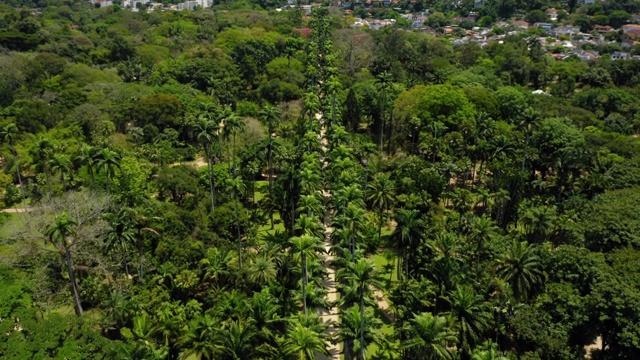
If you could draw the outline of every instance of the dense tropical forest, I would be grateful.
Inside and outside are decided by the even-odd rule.
[[[347,11],[335,4],[284,8],[280,2],[227,1],[189,11],[131,9],[72,0],[12,1],[0,5],[0,332],[0,359],[439,359],[640,359],[640,59],[610,60],[608,55],[586,62],[574,55],[559,60],[548,47],[549,37],[540,27],[514,33],[496,23],[501,19],[546,20],[544,10],[553,5],[562,12],[556,22],[594,29],[596,25],[615,28],[599,48],[601,55],[622,50],[625,34],[621,28],[640,8],[637,1],[615,0],[592,5],[506,0],[487,1],[468,28],[484,27],[501,41],[454,43],[466,30],[446,31],[451,18],[469,15],[475,2],[413,1],[371,10],[360,4]],[[427,10],[430,30],[413,29],[401,12]],[[353,25],[357,13],[372,19],[397,19],[393,24],[374,30]]]

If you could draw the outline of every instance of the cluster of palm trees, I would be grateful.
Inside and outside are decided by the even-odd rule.
[[[81,167],[85,167],[87,172],[91,179],[90,186],[94,188],[97,184],[96,179],[96,175],[104,174],[104,184],[107,190],[110,191],[110,184],[120,166],[121,155],[107,146],[94,146],[86,144],[82,145],[77,155],[73,157],[64,153],[64,148],[60,145],[53,142],[47,138],[41,137],[35,141],[30,153],[33,158],[36,165],[36,170],[43,174],[46,180],[49,198],[53,193],[51,177],[56,175],[60,175],[60,182],[63,191],[74,186],[74,179]]]
[[[222,149],[226,147],[226,155],[228,163],[228,172],[233,177],[237,176],[236,161],[237,152],[236,142],[238,133],[242,132],[245,125],[244,119],[234,113],[228,108],[217,108],[208,106],[204,106],[202,110],[197,117],[191,127],[191,134],[195,141],[200,145],[204,152],[207,165],[207,172],[210,191],[211,211],[215,210],[216,198],[216,178],[214,172],[214,166],[218,162],[222,160]]]

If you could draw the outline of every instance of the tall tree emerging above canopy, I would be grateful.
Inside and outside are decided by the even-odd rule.
[[[395,102],[395,108],[394,112],[399,121],[408,123],[411,118],[415,117],[421,120],[421,126],[425,127],[434,122],[439,121],[443,123],[452,131],[461,131],[464,129],[472,129],[475,125],[476,111],[465,95],[463,91],[449,85],[436,85],[426,86],[420,85],[402,93]]]

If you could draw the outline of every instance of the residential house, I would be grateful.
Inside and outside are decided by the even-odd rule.
[[[558,13],[556,9],[554,8],[550,8],[546,10],[546,13],[550,20],[555,21],[557,21],[558,17]]]
[[[369,26],[369,22],[365,20],[360,18],[356,18],[352,26],[352,27],[356,28],[363,27],[367,27]]]
[[[571,25],[566,25],[568,26],[563,26],[555,28],[550,32],[555,36],[559,36],[563,35],[574,36],[580,33],[580,29]]]
[[[611,54],[611,60],[627,60],[630,58],[630,54],[626,52],[615,52]]]
[[[599,53],[594,51],[586,51],[581,49],[575,48],[573,50],[572,48],[572,53],[577,56],[580,60],[585,61],[591,61],[596,60],[600,58]]]
[[[602,33],[606,33],[614,31],[614,29],[610,26],[605,26],[597,25],[598,24],[594,25],[594,29],[599,32]]]
[[[539,23],[534,23],[533,26],[535,28],[541,28],[548,32],[553,28],[553,24],[549,23],[537,22]]]
[[[512,25],[516,28],[523,29],[521,30],[526,30],[529,28],[529,24],[527,21],[521,20],[514,20],[513,22],[512,20]]]
[[[636,24],[629,24],[621,26],[624,33],[628,38],[635,39],[640,39],[640,25]]]
[[[576,2],[580,5],[592,5],[596,3],[596,0],[579,0]]]
[[[91,2],[94,6],[99,7],[101,8],[106,7],[113,5],[113,2],[109,0],[92,0]]]
[[[485,0],[474,0],[474,7],[479,8],[484,7],[485,5]]]
[[[177,6],[177,10],[195,10],[196,8],[199,4],[197,1],[185,1],[187,2],[180,3],[175,6]]]
[[[412,25],[414,29],[419,29],[423,27],[425,22],[427,18],[426,16],[416,16],[413,18],[413,22]]]

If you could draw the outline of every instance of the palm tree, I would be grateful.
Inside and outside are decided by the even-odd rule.
[[[26,198],[23,185],[20,171],[20,167],[18,154],[15,148],[15,142],[19,129],[15,123],[10,123],[2,128],[0,131],[0,137],[4,143],[8,144],[11,152],[14,157],[14,161],[16,169],[17,177],[23,202],[23,206],[26,206]]]
[[[75,307],[75,312],[77,316],[81,316],[83,312],[79,294],[79,290],[76,279],[73,264],[71,251],[75,241],[76,234],[76,229],[78,222],[70,218],[68,214],[64,212],[55,217],[54,222],[45,229],[45,234],[54,247],[55,246],[59,253],[64,256],[74,299]]]
[[[416,210],[398,209],[395,214],[397,225],[395,230],[391,236],[396,245],[396,249],[401,255],[398,259],[397,272],[399,275],[403,273],[406,277],[409,274],[408,255],[412,247],[416,245],[414,241],[420,238],[424,227],[424,223],[420,218],[420,212]],[[401,261],[404,262],[404,269],[401,269]]]
[[[433,269],[430,275],[433,276],[433,280],[440,285],[439,295],[444,296],[449,291],[453,290],[457,281],[462,277],[465,276],[465,272],[460,270],[465,262],[461,255],[464,254],[460,237],[453,233],[445,232],[447,233],[439,233],[435,235],[433,240],[427,242],[427,246],[433,254],[434,258],[432,261],[433,265]],[[436,309],[439,302],[439,297],[436,301]]]
[[[526,242],[514,241],[509,250],[502,258],[499,263],[498,270],[498,274],[509,283],[513,291],[515,298],[519,301],[526,301],[533,287],[543,281],[544,277],[539,257],[535,253],[535,248]]]
[[[219,127],[217,122],[209,116],[209,112],[199,116],[197,121],[194,125],[192,131],[195,136],[197,141],[202,147],[205,153],[209,180],[212,212],[215,210],[215,186],[213,172],[213,160],[212,147],[218,136],[219,131]]]
[[[267,151],[269,191],[270,197],[273,197],[273,151],[274,153],[273,145],[275,140],[274,133],[275,127],[280,118],[280,114],[276,108],[272,106],[267,106],[261,111],[260,115],[263,122],[267,124],[268,130],[268,144]],[[270,208],[271,230],[274,227],[273,222],[273,210]]]
[[[490,309],[489,304],[485,302],[482,296],[476,294],[472,287],[457,287],[454,291],[449,294],[449,300],[451,307],[450,315],[457,321],[458,331],[458,342],[465,358],[470,358],[471,351],[481,337],[485,330],[489,329],[492,315]]]
[[[293,356],[300,360],[311,360],[316,359],[316,353],[320,353],[329,356],[328,345],[320,333],[309,327],[305,326],[298,321],[295,321],[290,327],[288,331],[284,346],[285,351],[288,355]]]
[[[87,172],[90,176],[92,181],[92,186],[96,185],[95,184],[95,173],[98,162],[98,148],[85,144],[83,144],[81,148],[80,153],[76,159],[81,164],[86,166]]]
[[[349,186],[341,187],[335,191],[331,200],[336,211],[336,213],[342,212],[344,208],[351,204],[362,209],[366,207],[363,198],[363,193],[361,188],[358,184],[354,184]]]
[[[309,168],[303,168],[300,172],[300,182],[301,190],[306,194],[310,194],[314,193],[320,189],[322,185],[321,182],[321,176],[316,169]]]
[[[395,185],[388,174],[384,173],[379,173],[373,180],[372,182],[368,184],[367,191],[368,192],[367,199],[378,214],[379,220],[378,236],[381,237],[381,232],[384,221],[384,215],[387,210],[391,208],[395,198]]]
[[[204,281],[210,280],[214,281],[220,287],[223,279],[230,274],[230,264],[232,261],[232,256],[230,250],[226,249],[221,249],[214,247],[212,247],[207,250],[205,258],[199,262],[204,271]]]
[[[50,164],[49,167],[52,173],[59,173],[63,189],[65,188],[65,174],[67,174],[71,180],[73,176],[73,165],[69,156],[62,154],[55,154],[49,161]]]
[[[227,140],[232,139],[233,144],[231,148],[232,152],[229,157],[229,172],[232,173],[234,166],[234,161],[236,149],[236,139],[237,133],[242,131],[244,129],[245,123],[244,119],[234,114],[229,115],[231,116],[226,117],[224,121],[223,134]]]
[[[250,312],[250,316],[258,332],[257,336],[262,343],[269,342],[274,342],[275,336],[274,326],[284,320],[279,317],[280,306],[278,304],[278,299],[270,293],[269,289],[265,287],[259,292],[254,292],[249,304]]]
[[[121,157],[117,152],[113,151],[108,148],[103,148],[98,155],[98,173],[100,170],[104,170],[106,175],[107,181],[107,191],[109,188],[110,180],[114,178],[116,169],[120,169],[120,163]]]
[[[529,141],[539,114],[532,108],[528,107],[520,117],[520,122],[519,124],[525,133],[524,153],[523,156],[521,168],[521,171],[524,175],[528,151]]]
[[[106,249],[108,253],[118,252],[122,253],[127,279],[129,276],[129,272],[128,268],[129,262],[129,253],[131,246],[136,243],[134,224],[131,222],[129,210],[125,208],[113,213],[106,213],[104,217],[109,226],[105,235]]]
[[[188,327],[182,336],[178,339],[178,344],[183,350],[180,354],[180,359],[188,359],[193,357],[198,360],[211,360],[215,359],[218,352],[217,343],[220,330],[219,326],[219,322],[210,317],[207,313],[197,317],[189,323]]]
[[[454,360],[454,355],[449,346],[455,343],[457,339],[454,331],[448,325],[447,318],[440,316],[435,316],[430,313],[416,314],[404,328],[408,335],[408,339],[402,347],[411,352],[409,358],[415,359],[434,360]]]
[[[255,284],[259,286],[263,286],[276,278],[277,274],[276,264],[274,262],[272,257],[265,251],[261,251],[253,260],[248,273],[248,279]]]
[[[365,344],[364,337],[364,322],[365,318],[364,311],[364,303],[365,293],[368,293],[372,287],[378,288],[382,288],[382,280],[376,270],[374,263],[368,259],[364,258],[360,258],[357,262],[348,264],[346,268],[340,269],[337,274],[337,278],[344,282],[349,283],[353,290],[357,292],[359,299],[360,314],[361,320],[360,326],[361,344]],[[360,358],[364,360],[364,348],[360,347]]]
[[[313,92],[306,92],[303,97],[304,103],[304,112],[309,118],[309,125],[307,129],[309,131],[313,131],[314,117],[315,115],[320,109],[321,104],[317,94]]]
[[[354,305],[345,311],[341,312],[341,320],[337,327],[336,335],[338,340],[345,343],[344,355],[347,360],[352,359],[358,355],[355,354],[362,354],[364,349],[365,356],[368,345],[373,344],[381,344],[383,339],[377,330],[382,326],[382,321],[375,317],[372,309],[367,309],[364,320],[365,326],[361,327],[362,320],[358,306]],[[360,331],[364,328],[365,332],[362,337]],[[360,342],[364,338],[365,343]],[[365,358],[359,357],[360,360]]]
[[[160,337],[164,341],[164,345],[172,352],[179,339],[179,335],[181,334],[184,322],[186,321],[184,312],[177,308],[177,306],[168,302],[163,302],[157,310],[152,329],[152,333],[156,336]]]
[[[256,335],[255,328],[252,320],[240,320],[236,321],[230,321],[221,333],[221,340],[218,349],[222,355],[219,359],[230,360],[250,360],[254,358],[255,350],[253,344],[253,340]]]
[[[350,202],[341,214],[335,217],[334,222],[338,231],[343,231],[343,235],[347,235],[346,240],[352,257],[354,256],[358,243],[359,238],[365,222],[366,210],[362,207],[358,206],[357,202]],[[337,236],[339,234],[334,232]]]
[[[141,207],[137,207],[130,210],[130,215],[132,216],[133,224],[136,230],[136,234],[138,257],[139,278],[140,282],[144,281],[143,260],[144,262],[144,249],[145,241],[144,243],[143,233],[150,233],[159,238],[160,234],[154,227],[154,223],[160,222],[160,217],[150,215],[151,209],[143,206]]]
[[[236,215],[237,242],[238,248],[239,266],[242,270],[242,247],[240,227],[240,220],[238,204],[240,202],[241,196],[243,196],[246,190],[246,187],[240,176],[236,177],[227,179],[226,182],[227,187],[233,195],[234,199],[234,204]]]
[[[327,85],[327,93],[331,95],[331,99],[332,103],[331,111],[332,115],[330,124],[329,122],[329,127],[335,124],[337,108],[336,105],[336,93],[341,89],[341,84],[337,76],[331,76],[328,81],[326,85]]]
[[[302,236],[296,237],[292,237],[290,240],[291,246],[295,256],[301,258],[302,272],[302,285],[303,307],[303,312],[306,316],[307,311],[306,294],[306,288],[308,280],[308,265],[307,263],[309,258],[314,259],[320,251],[323,251],[320,240],[315,236],[308,234],[303,234]]]
[[[41,137],[34,143],[33,156],[38,160],[40,171],[42,171],[45,175],[48,188],[48,196],[51,197],[52,193],[52,189],[49,171],[49,160],[53,154],[53,144],[46,138]]]
[[[309,218],[313,216],[322,216],[323,207],[321,203],[319,198],[318,193],[313,193],[315,194],[302,195],[298,203],[298,207],[297,211],[300,213],[306,213]]]
[[[391,74],[385,71],[377,76],[375,84],[379,86],[381,95],[381,108],[379,136],[379,148],[381,155],[383,150],[383,139],[385,120],[385,116],[387,97],[387,91],[392,83],[392,79]]]
[[[525,211],[520,220],[524,227],[525,232],[529,240],[533,242],[541,242],[546,241],[552,232],[554,223],[556,216],[555,210],[553,208],[546,206],[538,206],[529,208]]]
[[[490,341],[483,343],[480,347],[474,350],[471,357],[471,360],[508,360],[507,357],[501,355],[498,351],[498,345]]]
[[[131,329],[127,328],[121,328],[121,334],[127,342],[134,345],[132,353],[127,354],[129,358],[156,360],[166,359],[168,355],[168,348],[164,346],[158,347],[151,340],[153,336],[152,325],[152,320],[146,312],[143,312],[140,316],[136,316],[133,321],[133,326]]]
[[[473,217],[473,223],[470,238],[477,244],[476,255],[476,270],[479,271],[480,259],[484,250],[484,244],[492,238],[498,229],[497,227],[491,219],[485,216],[480,217]]]

